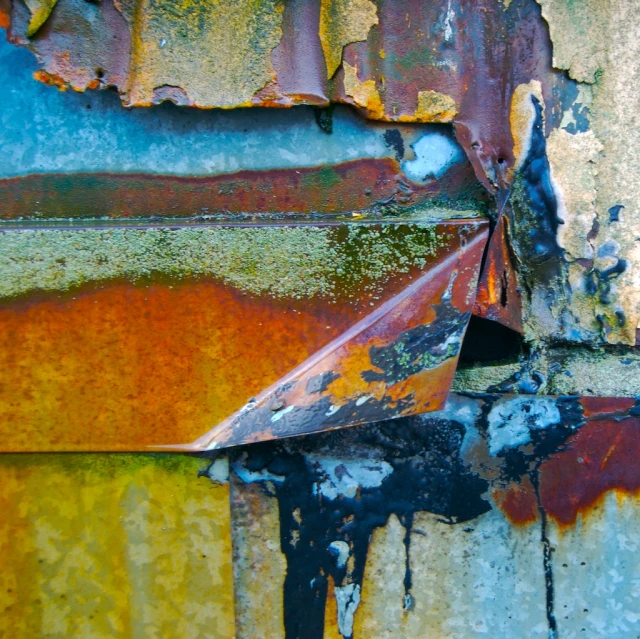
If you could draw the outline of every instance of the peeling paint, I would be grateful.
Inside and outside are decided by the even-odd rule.
[[[31,14],[31,19],[27,31],[27,35],[32,38],[48,18],[57,3],[57,0],[25,0],[25,3],[29,9]]]
[[[332,77],[342,62],[343,48],[350,43],[366,40],[370,30],[373,26],[378,24],[377,6],[369,0],[321,0],[319,34],[325,58],[328,78]]]
[[[455,101],[451,96],[433,91],[428,90],[418,92],[418,104],[412,117],[401,116],[397,119],[400,121],[428,122],[439,123],[447,123],[453,121],[458,112]]]
[[[349,65],[346,61],[343,63],[344,73],[344,89],[346,95],[353,98],[355,105],[366,109],[369,116],[378,119],[384,118],[384,108],[374,80],[360,81],[358,77],[358,71],[357,67]]]
[[[151,105],[155,100],[155,92],[165,87],[173,89],[164,94],[165,98],[180,104],[192,104],[204,107],[214,105],[227,108],[250,105],[254,95],[268,83],[276,79],[270,56],[282,37],[281,23],[284,6],[280,0],[221,0],[212,1],[185,0],[178,10],[173,0],[120,0],[117,5],[131,25],[134,36],[132,42],[131,73],[126,91],[126,104]],[[210,80],[205,84],[199,80],[206,77]]]

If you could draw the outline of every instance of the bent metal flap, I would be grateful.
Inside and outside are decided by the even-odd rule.
[[[474,303],[478,272],[488,232],[487,221],[463,219],[446,221],[305,222],[155,226],[14,227],[0,232],[0,393],[0,448],[4,451],[141,451],[153,449],[201,450],[352,425],[440,409],[451,385],[462,338]]]

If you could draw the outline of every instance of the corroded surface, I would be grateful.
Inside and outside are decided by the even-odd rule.
[[[177,109],[168,104],[150,109],[124,110],[113,92],[57,92],[33,81],[31,76],[38,66],[30,53],[0,41],[0,83],[3,87],[0,135],[0,219],[101,218],[146,218],[151,217],[210,218],[215,216],[298,215],[302,213],[386,215],[420,208],[451,209],[444,217],[460,215],[453,210],[486,209],[488,201],[451,129],[435,125],[371,124],[346,107],[321,112],[309,107],[286,111]]]
[[[46,450],[143,450],[152,445],[185,444],[207,433],[216,424],[334,340],[338,340],[392,299],[416,297],[415,282],[432,281],[431,269],[469,240],[469,263],[461,262],[458,280],[462,298],[460,314],[450,319],[460,322],[456,346],[444,346],[449,359],[440,392],[446,394],[473,295],[486,224],[480,221],[442,223],[414,222],[215,226],[5,230],[0,234],[2,282],[0,308],[1,448],[6,451]],[[398,316],[391,312],[384,330],[373,326],[369,346],[385,346],[419,323],[416,315]],[[421,366],[397,378],[397,400],[418,392]],[[349,360],[345,374],[356,376],[373,367],[367,358]],[[436,297],[421,297],[420,317],[429,322],[436,317],[430,308]],[[434,281],[433,295],[440,299],[452,273]],[[335,396],[346,400],[351,391],[345,387]]]
[[[270,637],[324,637],[411,636],[428,631],[437,636],[468,638],[496,634],[507,636],[569,636],[585,627],[593,636],[633,638],[638,633],[638,594],[632,579],[640,482],[637,460],[638,407],[636,399],[453,395],[442,412],[283,442],[259,444],[233,452],[232,517],[236,542],[235,555],[241,575],[236,596],[247,612],[244,619],[255,624],[258,607],[274,590],[283,588],[284,609],[273,608]],[[258,592],[247,578],[252,556],[264,559],[258,572],[268,578]],[[266,522],[279,517],[279,531],[270,523],[259,536],[248,508]],[[240,637],[252,637],[260,625],[243,625]]]
[[[293,370],[252,399],[235,413],[185,450],[205,450],[314,432],[365,423],[371,421],[437,410],[442,407],[447,396],[475,296],[479,266],[486,241],[486,230],[478,222],[452,226],[447,248],[452,254],[432,262],[406,287]],[[367,268],[365,277],[375,276],[375,269]]]
[[[139,636],[151,637],[170,636],[228,639],[234,635],[234,601],[231,587],[232,571],[228,485],[213,485],[208,479],[195,477],[203,461],[182,456],[64,455],[0,455],[0,502],[3,515],[0,524],[0,551],[3,559],[0,574],[0,635],[17,639],[84,637],[105,638]]]
[[[129,56],[129,51],[147,32],[142,19],[126,21],[134,5],[105,2],[97,5],[61,0],[48,15],[51,3],[34,3],[31,12],[19,2],[13,5],[9,38],[34,50],[44,62],[43,79],[82,90],[90,86],[115,86],[127,104],[149,104],[134,96],[135,78],[146,73],[151,77],[159,59],[184,65],[184,85],[196,81],[199,89],[212,95],[230,81],[240,104],[275,106],[345,102],[356,106],[366,117],[382,121],[451,122],[480,182],[496,197],[496,217],[507,216],[516,263],[493,278],[513,281],[515,268],[524,292],[522,329],[528,342],[540,345],[556,342],[634,344],[640,316],[640,299],[637,293],[637,225],[638,153],[627,141],[638,109],[637,91],[629,90],[638,74],[634,3],[595,2],[565,3],[552,0],[500,2],[440,1],[426,5],[416,2],[375,5],[367,1],[289,2],[276,22],[266,19],[258,30],[250,19],[240,18],[239,41],[250,49],[243,72],[218,80],[215,73],[192,78],[193,64],[169,35],[151,38],[160,52]],[[142,2],[135,5],[141,14],[149,14],[170,35],[192,18],[145,10]],[[155,103],[165,99],[202,106],[202,102],[167,84],[155,88]],[[255,55],[268,67],[271,79],[247,99],[245,93],[256,72]],[[517,313],[506,314],[497,305],[481,314],[519,328]],[[26,35],[37,8],[46,19],[37,32]],[[69,48],[67,34],[81,24],[87,26]],[[109,36],[128,45],[117,48],[101,45]],[[279,13],[273,4],[265,1],[255,10]],[[222,98],[210,100],[206,106],[229,106]],[[236,54],[228,47],[224,59]]]

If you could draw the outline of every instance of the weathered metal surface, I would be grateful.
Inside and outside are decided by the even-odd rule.
[[[448,255],[444,254],[420,273],[406,287],[293,370],[253,398],[233,415],[183,450],[205,450],[304,434],[441,409],[447,397],[474,299],[480,262],[486,241],[486,226],[465,223],[451,229],[458,234],[448,241]]]
[[[526,0],[480,2],[452,1],[373,4],[369,0],[277,3],[257,2],[254,10],[265,17],[263,29],[250,20],[245,5],[238,5],[224,20],[237,20],[240,47],[227,47],[225,37],[212,36],[213,4],[196,3],[183,16],[143,3],[94,4],[71,0],[61,0],[32,38],[25,34],[39,13],[17,1],[13,4],[9,38],[38,53],[51,81],[83,90],[90,86],[115,86],[127,104],[149,104],[167,99],[202,106],[324,104],[337,100],[355,105],[369,118],[385,121],[454,122],[457,141],[463,146],[480,182],[505,205],[524,295],[524,332],[529,342],[616,343],[635,345],[640,313],[636,282],[637,201],[638,154],[627,142],[632,127],[628,115],[638,109],[636,92],[629,89],[638,73],[635,22],[629,18],[635,3],[572,3]],[[231,73],[199,73],[192,56],[181,55],[186,42],[194,48],[202,41],[205,63],[216,50]],[[184,87],[179,89],[162,75],[181,67]],[[237,53],[247,49],[246,66],[237,67]],[[175,35],[184,26],[189,35],[182,40]],[[114,36],[125,46],[108,47]]]
[[[450,208],[445,217],[460,216],[459,210],[486,209],[488,202],[449,126],[370,124],[346,107],[335,108],[319,127],[315,109],[303,108],[287,111],[248,110],[231,112],[188,110],[165,105],[153,109],[123,110],[116,96],[109,92],[62,93],[48,89],[30,78],[37,66],[31,54],[2,41],[0,45],[0,82],[3,103],[0,132],[0,219],[99,218],[195,217],[277,215],[356,213],[381,216],[426,207]]]
[[[513,3],[455,1],[391,3],[378,7],[369,0],[277,3],[270,0],[222,5],[206,2],[192,3],[182,14],[169,11],[169,5],[140,2],[107,2],[89,6],[78,0],[61,0],[33,38],[26,35],[32,14],[19,2],[14,3],[9,34],[12,42],[30,47],[44,63],[39,78],[59,86],[80,89],[115,86],[127,105],[147,105],[168,100],[181,104],[209,107],[256,106],[326,105],[331,101],[350,103],[375,120],[407,122],[454,122],[480,178],[492,190],[505,183],[507,167],[513,165],[513,143],[508,119],[513,89],[535,77],[543,81],[545,97],[571,92],[571,82],[551,71],[551,52],[547,29],[534,0],[517,0]]]
[[[222,4],[204,1],[189,3],[181,13],[173,12],[170,4],[127,1],[87,7],[77,0],[61,0],[35,33],[33,29],[34,12],[17,1],[13,6],[10,31],[13,42],[29,46],[44,61],[43,80],[80,90],[114,85],[122,94],[126,105],[147,105],[169,99],[178,103],[204,107],[223,107],[259,105],[326,104],[330,99],[346,101],[364,109],[369,117],[386,120],[451,122],[458,113],[464,121],[486,82],[501,83],[501,87],[516,86],[524,72],[527,81],[541,61],[539,8],[533,2],[519,1],[514,8],[492,2],[389,3],[379,7],[368,0],[331,0],[283,3],[269,0]],[[505,106],[500,90],[486,96],[493,106]],[[513,74],[510,84],[502,75]],[[194,50],[200,53],[195,61],[191,54]]]
[[[275,637],[312,637],[415,636],[421,633],[460,638],[487,636],[569,636],[583,628],[593,636],[632,638],[638,634],[638,595],[630,565],[638,540],[637,530],[640,471],[636,465],[639,421],[636,399],[482,395],[470,396],[452,395],[444,411],[295,440],[258,444],[232,452],[232,511],[239,638],[260,634],[263,607],[282,590],[284,607],[269,608],[268,635]]]
[[[93,450],[144,450],[153,445],[186,444],[201,436],[248,401],[336,339],[344,344],[344,356],[333,361],[346,381],[367,372],[391,380],[359,384],[352,389],[338,383],[332,387],[333,403],[355,401],[370,393],[381,403],[388,387],[396,412],[416,410],[430,402],[421,389],[424,375],[439,382],[432,409],[446,397],[471,304],[487,226],[481,219],[440,223],[422,222],[220,225],[216,226],[5,229],[0,234],[0,408],[1,450],[8,451]],[[385,345],[406,346],[406,368],[398,369],[384,354]],[[401,340],[433,322],[420,340],[406,344]],[[350,422],[343,412],[331,422],[335,426]]]
[[[3,560],[0,575],[0,635],[12,639],[87,637],[102,639],[117,637],[206,637],[212,639],[228,639],[235,634],[228,484],[216,485],[196,475],[203,461],[183,456],[141,455],[0,455],[0,552]],[[215,475],[224,480],[224,468]]]
[[[518,332],[523,333],[522,316],[522,304],[520,288],[517,273],[509,244],[508,217],[501,215],[492,234],[488,247],[478,288],[474,310],[475,315],[498,322]]]

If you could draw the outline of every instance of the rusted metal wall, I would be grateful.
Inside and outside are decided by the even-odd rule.
[[[1,0],[0,15],[10,43],[0,44],[3,101],[0,168],[0,449],[45,452],[42,456],[0,454],[3,507],[2,631],[9,636],[148,636],[332,638],[385,637],[638,637],[640,630],[638,571],[640,360],[635,341],[640,318],[637,120],[638,99],[637,0],[437,0],[429,3],[362,0],[161,1]],[[167,446],[199,455],[116,455],[91,452]]]

